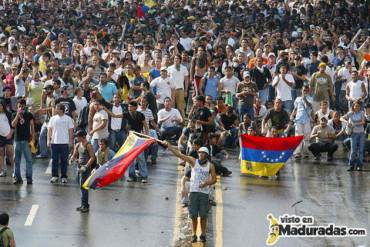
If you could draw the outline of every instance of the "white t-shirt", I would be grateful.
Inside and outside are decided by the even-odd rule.
[[[157,101],[157,103],[163,104],[166,97],[171,97],[171,89],[174,89],[175,87],[175,86],[172,79],[169,77],[168,77],[164,79],[161,76],[156,78],[151,82],[150,86],[152,87],[156,87],[157,91],[156,90],[156,94],[160,96],[156,101]]]
[[[192,47],[191,44],[192,46],[192,39],[189,37],[185,37],[187,38],[180,38],[179,43],[180,41],[180,43],[184,48],[186,51],[190,51]]]
[[[26,85],[30,84],[31,80],[31,77],[28,76],[28,77],[24,79],[18,76],[16,76],[14,77],[15,89],[15,96],[18,97],[24,97],[26,93]]]
[[[74,103],[75,103],[76,109],[75,111],[78,117],[79,117],[81,112],[83,109],[83,108],[87,106],[87,101],[85,97],[83,97],[80,99],[79,100],[77,96],[76,95],[73,99]]]
[[[220,80],[221,86],[222,84],[223,89],[227,89],[233,95],[237,94],[236,93],[237,86],[240,81],[239,80],[237,77],[233,76],[231,78],[227,78],[226,76]]]
[[[346,67],[342,67],[338,72],[338,77],[342,77],[342,79],[346,80],[342,83],[341,90],[344,91],[345,91],[347,83],[352,80],[351,74],[347,68]]]
[[[349,97],[354,100],[357,100],[361,98],[362,96],[362,85],[364,82],[360,80],[358,80],[355,82],[351,81],[347,84],[349,88]]]
[[[279,98],[283,101],[292,100],[291,90],[292,88],[282,79],[280,74],[279,74],[275,76],[275,77],[272,84],[275,85],[278,81],[278,86],[277,84],[276,89],[277,97]],[[293,83],[294,84],[295,82],[293,76],[290,74],[286,74],[285,77],[286,80]]]
[[[0,136],[6,137],[10,132],[10,127],[8,119],[5,113],[0,113]]]
[[[177,123],[179,122],[174,122],[174,120],[178,120],[181,122],[182,122],[182,118],[180,113],[177,109],[173,108],[170,108],[172,109],[168,111],[165,109],[161,109],[158,113],[158,122],[160,122],[165,119],[166,119],[165,121],[161,123],[161,127],[167,128],[177,126]]]
[[[184,85],[185,77],[189,75],[189,73],[186,67],[182,65],[180,65],[180,69],[179,71],[177,70],[175,65],[171,65],[173,66],[168,67],[168,71],[169,75],[173,82],[175,86],[175,89],[184,89]]]
[[[64,114],[63,116],[57,115],[55,115],[50,119],[48,127],[52,129],[52,133],[51,142],[53,144],[69,144],[69,129],[73,129],[74,128],[74,124],[72,118],[67,115]]]
[[[114,130],[121,130],[122,122],[122,118],[116,118],[112,117],[111,120],[111,129]],[[121,115],[123,113],[122,108],[119,104],[118,108],[117,106],[113,106],[112,109],[112,113],[117,115]]]
[[[109,121],[108,120],[108,114],[104,110],[100,110],[94,114],[93,121],[93,129],[95,129],[102,124],[103,120]],[[107,124],[104,128],[98,131],[94,132],[92,139],[105,139],[109,137],[108,124]]]

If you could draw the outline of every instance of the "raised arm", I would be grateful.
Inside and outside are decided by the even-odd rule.
[[[193,167],[195,166],[195,158],[182,154],[178,149],[174,147],[166,141],[162,143],[166,146],[167,146],[168,150],[169,150],[177,157],[188,163]]]

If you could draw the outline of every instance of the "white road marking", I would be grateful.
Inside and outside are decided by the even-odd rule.
[[[39,205],[35,204],[31,206],[31,208],[28,216],[25,222],[24,226],[32,226],[33,221],[36,215],[39,208]]]
[[[51,175],[52,164],[52,160],[50,159],[48,166],[45,172],[46,175]]]

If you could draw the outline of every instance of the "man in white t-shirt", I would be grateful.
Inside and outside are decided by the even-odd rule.
[[[170,66],[168,70],[169,75],[173,82],[175,87],[175,101],[176,107],[180,112],[183,118],[184,117],[185,103],[185,97],[187,96],[188,88],[189,74],[188,70],[185,66],[181,64],[181,55],[176,55],[174,59],[174,65]]]
[[[109,137],[108,124],[108,116],[107,112],[103,109],[102,108],[100,102],[96,100],[96,101],[93,102],[94,106],[95,113],[93,117],[93,122],[92,129],[89,133],[89,134],[92,138],[92,142],[95,153],[99,148],[99,141],[102,139],[108,139]]]
[[[50,119],[48,127],[48,146],[51,146],[52,160],[52,177],[50,181],[52,183],[58,182],[59,176],[58,167],[61,167],[61,183],[67,183],[67,172],[69,149],[69,144],[72,148],[73,144],[73,138],[74,124],[72,118],[65,114],[65,106],[59,103],[56,107],[56,114]]]
[[[151,81],[150,86],[152,88],[156,87],[156,93],[155,95],[158,109],[162,109],[164,106],[164,99],[168,97],[174,100],[175,96],[175,86],[173,80],[169,77],[168,76],[166,67],[162,67],[160,72],[160,76],[156,78]]]
[[[290,73],[286,73],[288,72],[288,67],[284,64],[280,66],[280,74],[277,74],[274,79],[272,83],[272,85],[276,90],[276,97],[281,99],[282,101],[284,110],[288,112],[292,112],[293,108],[293,100],[291,92],[293,86],[295,82],[293,77]]]
[[[356,70],[352,70],[351,76],[352,80],[347,83],[346,88],[346,98],[348,101],[348,108],[351,109],[352,105],[355,101],[359,101],[364,102],[365,99],[367,95],[367,92],[364,81],[359,80],[358,73]]]
[[[233,68],[229,66],[228,65],[225,69],[225,75],[220,81],[221,88],[221,92],[226,93],[230,92],[232,97],[233,96],[237,93],[236,92],[238,83],[240,82],[238,78],[233,75]]]
[[[182,117],[178,110],[174,108],[172,108],[172,102],[171,98],[167,97],[164,102],[164,109],[161,109],[158,113],[158,123],[160,126],[160,130],[162,139],[167,140],[175,136],[175,140],[179,139],[180,135],[181,135],[183,118]]]

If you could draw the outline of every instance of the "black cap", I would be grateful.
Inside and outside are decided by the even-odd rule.
[[[67,91],[68,90],[68,86],[64,86],[61,88],[61,92]]]
[[[75,133],[76,138],[77,137],[86,137],[87,134],[85,130],[81,129],[79,130]]]

